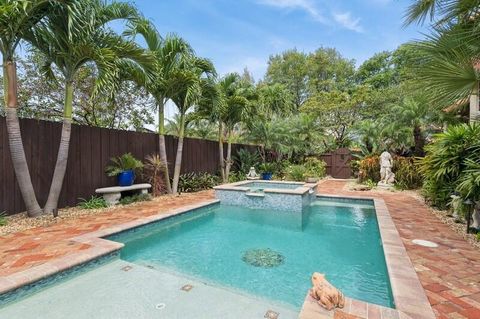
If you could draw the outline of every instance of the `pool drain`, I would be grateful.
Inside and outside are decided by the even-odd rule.
[[[437,248],[438,246],[439,245],[435,243],[430,241],[418,239],[413,239],[412,242],[417,245],[423,246],[424,247],[433,248]]]
[[[285,257],[279,253],[269,248],[264,249],[252,249],[245,252],[242,257],[242,261],[246,263],[255,267],[270,268],[279,266],[284,263]]]
[[[159,310],[163,310],[166,306],[166,304],[164,303],[160,303],[156,305],[156,309]]]

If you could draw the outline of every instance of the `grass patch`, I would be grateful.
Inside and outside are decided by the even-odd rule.
[[[99,209],[108,207],[107,203],[106,202],[102,197],[93,196],[89,199],[82,199],[81,197],[79,205],[77,206],[83,209]]]
[[[151,200],[151,196],[148,194],[135,194],[137,195],[127,196],[122,198],[119,202],[122,205],[126,205],[131,204],[137,202],[149,201]]]
[[[6,213],[4,212],[0,212],[0,226],[6,226],[8,223],[6,217]]]

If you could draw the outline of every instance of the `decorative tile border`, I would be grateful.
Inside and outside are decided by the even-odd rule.
[[[91,245],[91,247],[79,253],[70,254],[53,260],[32,268],[0,278],[0,299],[5,298],[18,289],[39,283],[40,281],[52,276],[65,273],[75,267],[80,267],[99,258],[117,253],[125,246],[121,243],[112,241],[102,238],[133,229],[175,216],[184,214],[196,209],[211,206],[219,203],[218,199],[202,202],[198,204],[185,206],[181,208],[173,210],[168,214],[163,213],[137,219],[133,221],[116,226],[111,227],[98,231],[85,234],[72,238],[71,240],[79,243]]]
[[[374,202],[378,224],[392,291],[396,309],[387,308],[361,301],[348,298],[344,309],[336,310],[349,314],[365,318],[374,319],[388,318],[389,319],[434,319],[435,315],[431,307],[428,299],[407,253],[400,236],[392,219],[384,200],[382,199],[370,197],[358,197],[339,195],[320,195],[319,193],[318,197],[346,199],[370,200]],[[300,315],[300,319],[325,318],[333,318],[334,312],[325,312],[308,294],[307,296]]]

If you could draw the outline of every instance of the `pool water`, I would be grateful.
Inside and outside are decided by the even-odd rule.
[[[311,285],[310,278],[313,272],[325,273],[329,281],[344,292],[349,297],[393,308],[393,299],[373,204],[319,200],[314,202],[302,213],[291,213],[220,205],[168,219],[162,222],[109,238],[127,244],[121,253],[121,258],[127,261],[187,275],[204,281],[291,306],[299,310]]]

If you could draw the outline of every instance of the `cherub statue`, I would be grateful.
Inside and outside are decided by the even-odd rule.
[[[380,167],[381,181],[378,183],[381,185],[393,185],[395,181],[395,175],[392,171],[393,163],[393,159],[390,153],[386,151],[385,151],[381,154],[380,159]]]
[[[256,172],[255,168],[253,167],[251,167],[249,171],[249,172],[246,177],[247,177],[248,180],[256,180],[260,179],[260,177]]]

